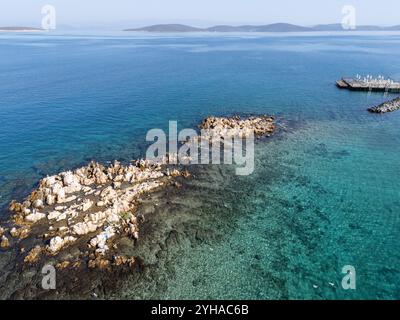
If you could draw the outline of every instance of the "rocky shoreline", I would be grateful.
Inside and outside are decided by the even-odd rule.
[[[56,267],[60,269],[68,267],[78,267],[85,261],[89,268],[107,268],[112,265],[134,265],[134,257],[125,257],[116,255],[118,244],[116,240],[124,235],[134,239],[138,239],[140,217],[135,216],[135,212],[140,200],[149,194],[174,183],[177,177],[189,177],[189,172],[170,168],[158,163],[154,163],[144,160],[139,160],[125,166],[116,161],[111,165],[107,167],[95,162],[73,171],[68,171],[42,179],[37,188],[21,203],[12,200],[9,210],[13,213],[9,226],[5,226],[0,229],[2,239],[1,248],[17,247],[24,256],[23,263],[30,264],[38,262],[42,256],[46,257],[58,257],[59,253],[70,247],[79,248],[71,255],[69,260],[55,259]]]
[[[392,100],[381,104],[375,107],[369,108],[368,111],[372,113],[386,113],[395,111],[400,109],[400,98],[397,98]]]
[[[96,269],[108,271],[117,269],[134,270],[141,267],[141,257],[126,255],[120,248],[129,239],[129,246],[135,245],[140,236],[140,227],[146,217],[138,211],[144,201],[153,201],[151,195],[168,188],[179,189],[191,175],[188,170],[176,165],[170,165],[171,155],[166,156],[159,163],[141,159],[124,165],[117,161],[107,166],[93,161],[86,166],[43,178],[36,189],[21,202],[12,201],[9,207],[11,214],[10,220],[0,226],[0,239],[1,251],[15,251],[15,270],[40,267],[46,264],[51,264],[58,270],[90,270]],[[224,136],[227,129],[232,129],[243,138],[253,132],[258,137],[271,135],[275,129],[274,117],[265,116],[242,118],[236,116],[228,118],[209,117],[203,120],[198,128],[211,130],[212,134],[207,138]]]

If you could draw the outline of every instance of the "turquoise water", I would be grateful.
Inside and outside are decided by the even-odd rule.
[[[333,84],[339,77],[360,74],[381,74],[400,80],[400,35],[328,36],[258,36],[241,35],[219,36],[145,36],[120,34],[110,35],[4,35],[0,37],[0,179],[1,203],[3,207],[13,198],[22,198],[43,175],[74,167],[93,159],[106,162],[113,159],[128,160],[143,155],[145,135],[150,128],[166,128],[169,120],[177,120],[180,127],[194,127],[204,116],[243,113],[275,114],[283,127],[275,137],[257,144],[255,173],[247,177],[234,177],[212,167],[200,180],[193,181],[185,198],[172,211],[167,206],[164,219],[172,219],[167,225],[190,242],[181,241],[179,254],[153,269],[164,282],[153,280],[152,285],[129,284],[115,295],[133,298],[239,298],[266,299],[270,298],[313,299],[361,298],[384,299],[400,298],[399,244],[400,210],[400,184],[398,164],[400,157],[400,112],[382,116],[369,114],[365,109],[389,98],[379,94],[357,93],[338,90]],[[357,272],[357,290],[347,292],[340,287],[343,265],[353,265]],[[204,229],[212,241],[203,236],[193,245],[188,230]],[[184,226],[174,219],[180,212],[191,222]]]

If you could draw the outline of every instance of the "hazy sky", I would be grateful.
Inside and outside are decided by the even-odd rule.
[[[128,27],[140,25],[146,23],[169,23],[173,22],[186,23],[201,26],[219,23],[241,24],[245,23],[260,24],[279,22],[288,22],[297,24],[308,25],[323,23],[340,23],[342,16],[341,10],[344,5],[354,5],[357,11],[357,24],[400,25],[400,0],[259,0],[109,0],[49,0],[45,1],[35,0],[0,0],[0,26],[26,24],[40,26],[42,16],[41,9],[42,5],[51,4],[56,8],[58,25],[88,26],[93,25],[115,25]]]

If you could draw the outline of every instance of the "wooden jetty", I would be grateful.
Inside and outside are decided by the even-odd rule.
[[[396,82],[391,80],[377,79],[360,79],[346,78],[342,78],[336,82],[337,87],[341,89],[346,89],[354,91],[370,91],[389,92],[400,93],[400,82]]]

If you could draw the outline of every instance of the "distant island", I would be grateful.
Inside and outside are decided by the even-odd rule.
[[[19,27],[0,27],[0,31],[11,32],[16,32],[39,31],[44,31],[44,29],[32,27],[17,26]]]
[[[275,24],[261,25],[244,25],[240,26],[222,25],[215,26],[208,28],[201,28],[180,24],[160,24],[148,26],[140,28],[133,28],[122,30],[125,31],[150,32],[307,32],[330,31],[348,31],[344,29],[341,24],[330,24],[307,27],[286,23],[273,23]],[[372,26],[359,26],[354,30],[349,30],[352,31],[400,31],[400,25],[388,27]]]

